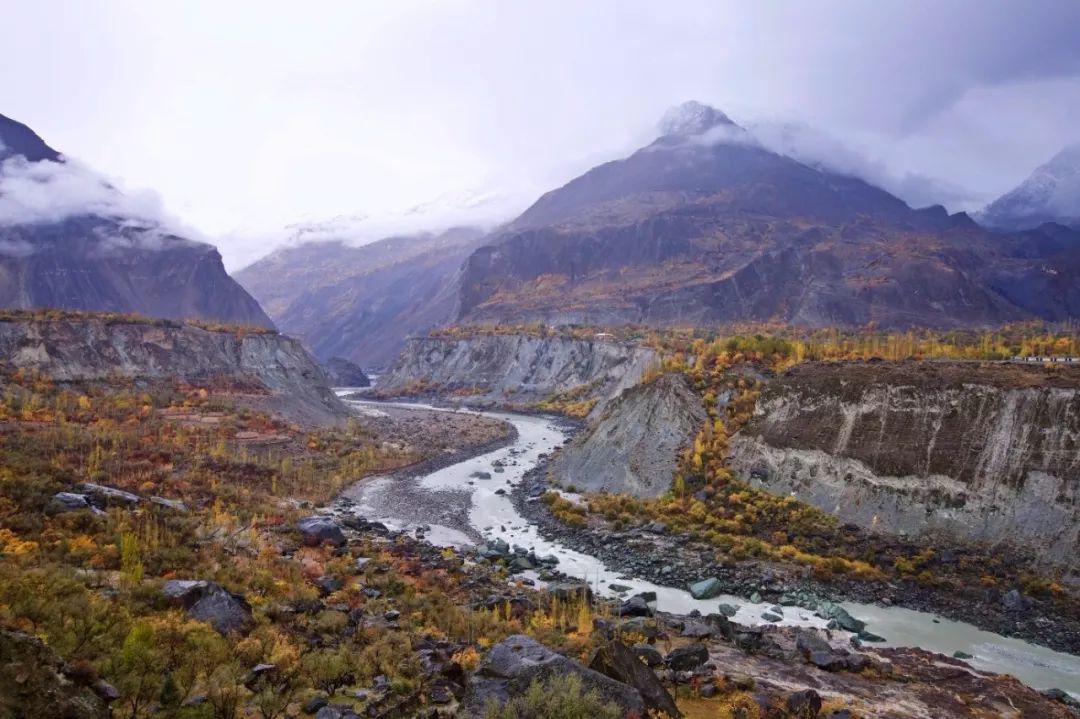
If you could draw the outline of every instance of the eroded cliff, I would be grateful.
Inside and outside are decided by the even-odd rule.
[[[792,369],[766,387],[749,422],[731,441],[730,465],[742,476],[773,493],[790,494],[857,524],[889,533],[1027,547],[1052,563],[1076,565],[1080,519],[1080,372],[1073,368],[1057,371],[1019,365],[921,362],[913,363],[806,364]]]
[[[465,393],[475,400],[522,403],[540,401],[560,393],[574,392],[599,401],[598,408],[627,388],[638,384],[649,367],[659,360],[652,349],[612,341],[541,337],[519,334],[479,334],[462,338],[429,337],[412,339],[389,373],[379,379],[379,389],[390,394],[404,394],[422,388],[448,393]]]
[[[349,413],[329,388],[325,375],[297,341],[274,332],[211,330],[185,324],[155,320],[128,320],[87,316],[56,319],[21,319],[0,321],[0,362],[11,368],[38,371],[58,381],[83,381],[120,377],[138,379],[178,379],[197,382],[229,380],[259,395],[257,403],[302,423],[314,424],[341,419]]]

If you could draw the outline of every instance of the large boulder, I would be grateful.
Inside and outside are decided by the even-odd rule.
[[[626,713],[634,712],[641,717],[646,714],[646,704],[638,690],[584,666],[545,647],[529,637],[522,635],[513,635],[493,646],[484,657],[469,684],[461,713],[463,717],[482,717],[489,703],[504,704],[512,698],[524,693],[534,681],[546,682],[557,676],[573,673],[580,677],[584,691],[594,691],[603,701],[614,703]]]
[[[652,670],[642,662],[634,652],[621,642],[614,641],[595,649],[589,663],[590,668],[637,690],[645,702],[648,709],[665,714],[674,719],[682,716],[674,701]]]
[[[705,579],[690,585],[689,590],[694,599],[702,600],[711,599],[719,595],[723,589],[719,579],[714,577]]]
[[[88,497],[89,502],[102,509],[112,506],[129,507],[135,506],[141,502],[141,497],[132,493],[112,487],[91,483],[83,483],[80,492]]]
[[[230,592],[217,583],[201,580],[170,580],[164,585],[162,592],[165,597],[177,604],[183,606],[194,619],[206,622],[221,634],[238,633],[245,633],[253,627],[254,622],[250,605],[242,596]]]
[[[676,671],[687,671],[692,670],[706,663],[710,657],[707,648],[702,644],[696,643],[686,646],[676,648],[669,652],[665,660],[669,668]]]
[[[53,497],[52,505],[54,510],[58,512],[76,511],[81,510],[92,509],[86,495],[68,492],[58,492]]]
[[[332,517],[321,515],[314,515],[300,519],[297,525],[305,544],[312,546],[318,546],[324,544],[329,544],[340,547],[346,545],[346,539],[340,527]]]

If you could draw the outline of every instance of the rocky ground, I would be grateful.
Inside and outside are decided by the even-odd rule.
[[[802,593],[836,601],[846,600],[901,606],[966,622],[986,630],[1023,639],[1071,654],[1080,653],[1080,621],[1056,613],[1051,605],[1035,598],[991,588],[975,588],[972,595],[951,594],[913,582],[875,582],[837,577],[827,584],[812,579],[804,568],[764,561],[718,561],[713,547],[668,533],[664,527],[643,525],[617,531],[604,524],[576,528],[565,525],[553,517],[542,502],[526,501],[546,490],[545,467],[541,466],[530,472],[512,495],[520,513],[538,526],[543,534],[575,550],[593,555],[613,569],[666,586],[684,588],[708,576],[720,579],[721,592],[749,598],[757,592],[765,602],[777,602],[784,594]]]

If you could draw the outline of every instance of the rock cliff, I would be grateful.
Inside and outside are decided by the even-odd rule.
[[[379,378],[379,389],[391,394],[407,393],[422,383],[441,392],[468,391],[477,399],[520,402],[538,401],[557,393],[579,390],[602,403],[639,382],[647,370],[658,358],[652,349],[614,342],[514,335],[483,334],[464,338],[412,338],[389,373]]]
[[[680,450],[692,442],[708,418],[702,401],[685,376],[677,374],[665,374],[653,382],[628,389],[607,405],[601,415],[587,430],[561,449],[551,466],[551,473],[563,482],[584,491],[605,491],[653,498],[670,489]]]
[[[771,383],[760,398],[753,416],[731,443],[731,465],[741,476],[772,492],[797,496],[848,521],[885,532],[971,542],[1014,544],[1034,550],[1047,562],[1077,566],[1080,519],[1080,373],[1073,368],[1055,371],[1013,364],[927,363],[810,364],[797,367]]]
[[[314,423],[333,421],[349,413],[328,387],[327,378],[297,341],[274,332],[215,331],[173,322],[116,319],[88,316],[59,319],[11,319],[0,321],[0,363],[14,369],[37,370],[59,381],[80,381],[122,377],[138,379],[181,379],[193,382],[232,378],[247,386],[253,383],[265,396],[259,398],[259,403],[296,421]]]

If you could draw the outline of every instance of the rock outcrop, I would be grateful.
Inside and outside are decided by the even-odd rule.
[[[0,717],[63,717],[67,719],[104,719],[111,715],[104,700],[92,689],[77,683],[67,675],[69,667],[42,639],[25,633],[0,629]]]
[[[446,392],[466,389],[474,400],[513,402],[539,401],[557,393],[579,390],[587,397],[608,401],[627,388],[639,383],[651,365],[659,360],[653,349],[603,340],[582,340],[552,337],[548,338],[519,334],[479,334],[470,337],[456,338],[429,337],[412,339],[389,373],[379,378],[379,389],[390,394],[407,392],[422,383],[431,389]]]
[[[1009,543],[1034,550],[1043,561],[1077,566],[1080,521],[1080,373],[1071,367],[1056,371],[1007,364],[945,363],[899,363],[807,364],[793,369],[766,387],[748,424],[731,440],[731,467],[754,484],[777,494],[792,494],[848,521],[880,531],[966,542]]]
[[[557,676],[572,673],[580,676],[585,691],[595,691],[603,701],[614,703],[625,712],[636,712],[640,717],[645,715],[646,707],[640,693],[635,689],[554,652],[527,636],[514,634],[497,644],[488,651],[471,680],[463,707],[463,717],[484,717],[485,708],[491,704],[502,705],[510,699],[525,693],[534,681],[545,682]]]
[[[237,384],[257,397],[258,404],[305,424],[333,421],[348,415],[348,411],[328,387],[325,375],[297,341],[272,331],[256,332],[217,331],[175,322],[116,319],[90,315],[48,319],[0,319],[0,361],[9,368],[39,371],[58,381],[80,381],[122,377],[138,379],[177,379],[206,382],[222,380]]]
[[[708,418],[701,399],[683,374],[664,374],[653,382],[629,388],[608,404],[587,430],[561,449],[551,466],[551,472],[562,481],[584,491],[603,491],[646,497],[658,496],[670,488],[680,451],[692,441]]]

